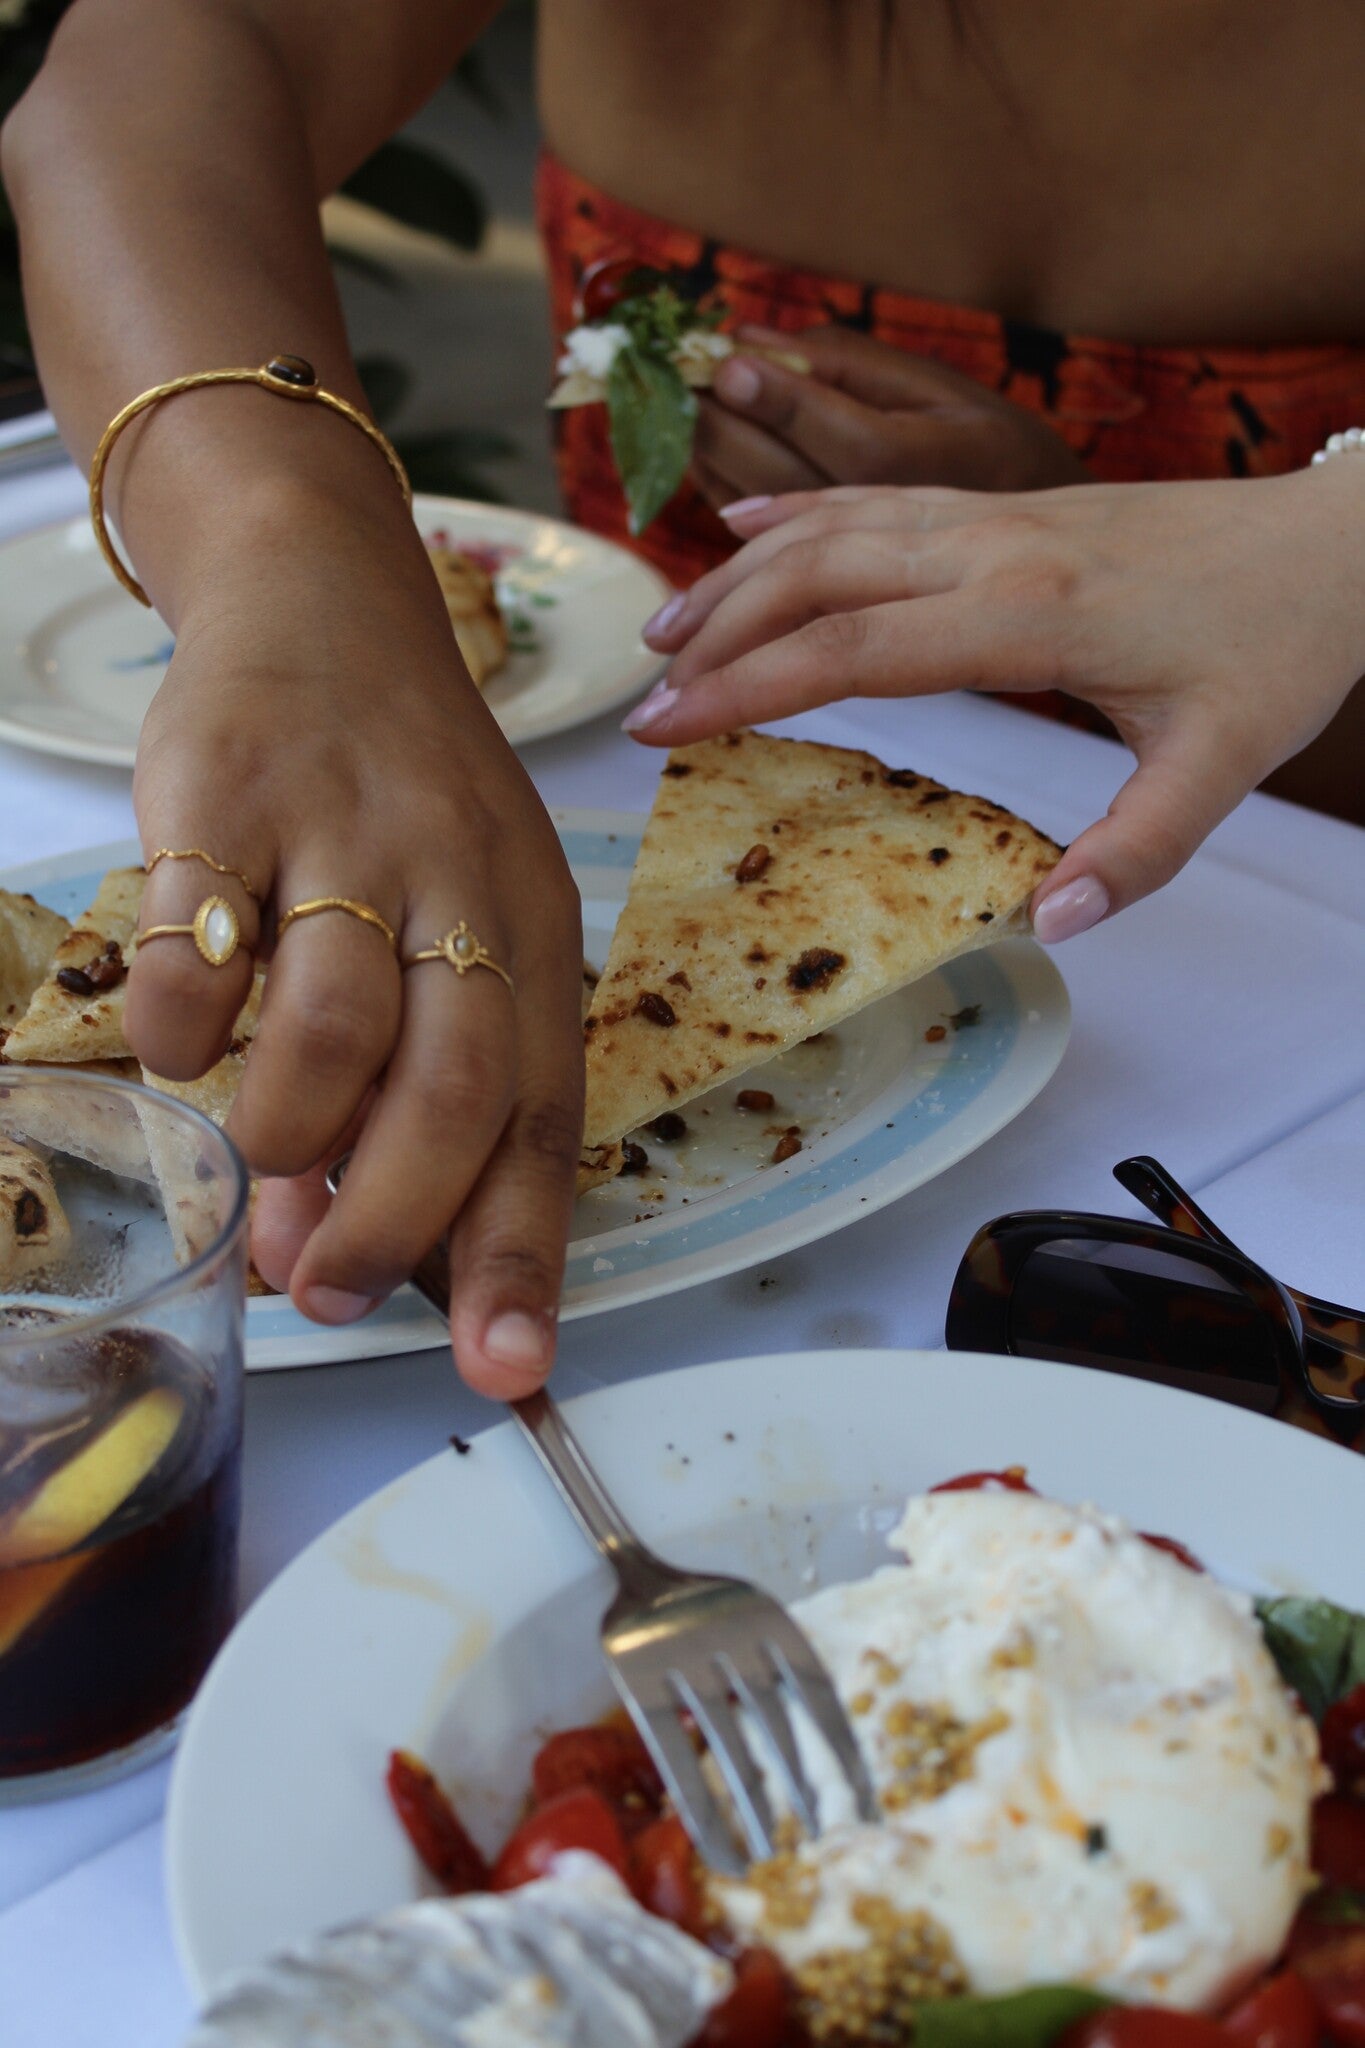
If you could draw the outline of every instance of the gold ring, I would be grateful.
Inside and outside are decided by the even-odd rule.
[[[231,904],[219,896],[209,896],[202,900],[191,924],[158,925],[140,933],[137,942],[139,947],[153,939],[171,936],[191,936],[202,959],[212,967],[223,967],[233,958],[239,947],[241,936],[237,915]]]
[[[277,939],[282,936],[292,923],[303,918],[331,911],[339,911],[351,915],[381,932],[396,955],[398,951],[397,936],[386,920],[368,904],[332,895],[302,902],[291,907],[281,914],[277,927]]]
[[[162,847],[156,850],[145,864],[145,871],[149,875],[161,860],[198,860],[216,873],[238,879],[253,901],[259,901],[258,893],[244,872],[237,868],[220,862],[204,850],[197,848],[179,850]]]
[[[506,984],[509,990],[515,993],[513,981],[509,973],[491,957],[465,921],[461,920],[457,926],[446,934],[432,947],[418,951],[401,964],[406,968],[428,960],[443,960],[453,968],[461,978],[474,968],[485,967],[497,974]]]

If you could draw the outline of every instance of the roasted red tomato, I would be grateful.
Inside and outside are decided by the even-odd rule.
[[[794,2033],[792,1999],[789,1983],[774,1952],[763,1948],[743,1949],[735,1961],[736,1985],[729,1997],[712,2011],[701,2033],[695,2037],[693,2048],[786,2048]]]
[[[704,1940],[706,1925],[703,1895],[698,1881],[696,1855],[681,1821],[674,1814],[659,1818],[635,1837],[631,1845],[632,1883],[637,1898],[648,1910]]]
[[[1365,2048],[1365,1902],[1329,1892],[1310,1899],[1301,1911],[1290,1934],[1287,1955],[1293,1970],[1306,1982],[1332,2042],[1340,2048]]]
[[[1293,1971],[1285,1969],[1266,1981],[1260,1988],[1238,2004],[1221,2022],[1225,2035],[1240,2048],[1316,2048],[1321,2029],[1316,2004],[1304,1980]]]
[[[597,320],[609,315],[623,298],[642,293],[667,280],[666,274],[631,258],[603,259],[588,267],[580,276],[576,304],[577,317],[582,320]]]
[[[565,1792],[532,1812],[512,1834],[493,1867],[489,1887],[495,1891],[511,1889],[547,1874],[555,1856],[569,1849],[590,1851],[615,1870],[624,1881],[630,1881],[629,1854],[622,1829],[610,1805],[595,1791],[584,1788]]]
[[[1015,1466],[999,1470],[984,1470],[968,1472],[930,1488],[932,1493],[997,1488],[1032,1494],[1037,1491],[1028,1483],[1026,1467]]]
[[[564,1731],[549,1738],[536,1757],[532,1773],[533,1799],[540,1806],[566,1791],[586,1787],[600,1793],[617,1811],[626,1827],[645,1825],[659,1813],[663,1795],[662,1782],[635,1728],[611,1723]]]
[[[1072,2024],[1060,2037],[1059,2048],[1228,2048],[1228,2036],[1220,2023],[1203,2017],[1155,2007],[1115,2007]]]
[[[1141,1531],[1141,1539],[1151,1547],[1168,1553],[1188,1568],[1198,1573],[1204,1573],[1202,1562],[1179,1540],[1171,1537]]]
[[[1329,1794],[1315,1801],[1312,1817],[1311,1867],[1330,1885],[1365,1891],[1365,1802],[1340,1794]]]
[[[468,1835],[448,1799],[430,1771],[411,1753],[397,1750],[390,1755],[386,1781],[391,1801],[414,1849],[432,1875],[450,1895],[487,1889],[490,1881],[489,1864]]]
[[[1340,1789],[1348,1789],[1358,1781],[1365,1782],[1365,1681],[1327,1709],[1320,1730],[1322,1754]]]

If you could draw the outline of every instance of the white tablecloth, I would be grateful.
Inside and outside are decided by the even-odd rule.
[[[1155,1153],[1244,1247],[1289,1283],[1358,1305],[1365,1293],[1365,832],[1254,795],[1164,893],[1058,952],[1075,1007],[1074,1037],[1059,1073],[1035,1104],[986,1148],[916,1194],[825,1242],[677,1298],[664,1316],[648,1305],[566,1327],[555,1384],[564,1395],[717,1357],[817,1346],[939,1345],[950,1277],[974,1228],[1004,1209],[1053,1205],[1126,1211],[1110,1170],[1127,1153]],[[169,1937],[159,1866],[167,1764],[102,1792],[0,1815],[0,2048],[171,2048],[191,2016]],[[336,1516],[459,1432],[469,1436],[498,1416],[461,1388],[443,1352],[259,1377],[249,1384],[242,1595],[248,1601]],[[980,699],[845,706],[792,723],[802,735],[861,747],[1010,805],[1064,841],[1101,812],[1127,771],[1127,756],[1103,741]],[[132,833],[128,777],[0,747],[0,867]],[[528,766],[549,803],[647,810],[659,762],[604,721],[527,751]],[[0,493],[0,537],[82,507],[81,479],[64,469],[18,480]]]

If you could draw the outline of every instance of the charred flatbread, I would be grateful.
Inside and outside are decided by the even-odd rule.
[[[1026,928],[1029,897],[1060,856],[1060,848],[1021,819],[982,798],[955,792],[917,772],[892,769],[865,753],[741,732],[674,751],[665,767],[608,957],[585,1025],[587,1076],[586,1146],[612,1144],[655,1116],[783,1051],[964,953]]]
[[[123,1029],[126,965],[137,924],[145,875],[141,868],[113,869],[105,875],[92,905],[58,943],[45,976],[7,1038],[3,1054],[9,1061],[69,1064],[130,1057]]]
[[[33,996],[45,978],[56,950],[71,928],[66,918],[36,901],[33,896],[0,890],[0,1051],[14,1026],[28,1009]]]
[[[46,1164],[33,1149],[0,1136],[0,1285],[13,1285],[62,1259],[70,1245],[71,1231]]]

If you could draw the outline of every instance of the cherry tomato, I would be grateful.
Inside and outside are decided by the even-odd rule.
[[[1316,2048],[1321,2028],[1316,2003],[1304,1980],[1292,1970],[1282,1970],[1233,2008],[1222,2020],[1224,2034],[1240,2048]]]
[[[1322,1721],[1320,1733],[1323,1758],[1341,1789],[1347,1789],[1357,1781],[1365,1780],[1365,1681],[1327,1709]]]
[[[1330,1885],[1365,1891],[1365,1803],[1341,1794],[1329,1794],[1315,1801],[1312,1816],[1311,1865]]]
[[[491,1890],[509,1890],[547,1874],[556,1856],[568,1849],[586,1850],[596,1855],[624,1880],[629,1881],[629,1854],[621,1827],[609,1804],[598,1793],[586,1788],[567,1791],[533,1811],[512,1834],[492,1869]]]
[[[568,1790],[587,1787],[601,1794],[616,1810],[627,1830],[649,1823],[660,1811],[663,1794],[662,1782],[635,1728],[615,1722],[564,1731],[551,1737],[539,1751],[532,1769],[533,1801],[540,1806]]]
[[[970,1490],[1003,1489],[1032,1494],[1037,1491],[1028,1482],[1025,1467],[1014,1466],[1000,1470],[972,1471],[941,1483],[929,1490],[933,1493]]]
[[[577,317],[582,320],[595,320],[608,316],[622,298],[644,291],[665,280],[665,274],[631,257],[603,259],[585,269],[580,277],[576,305]]]
[[[410,1752],[394,1751],[390,1756],[386,1778],[390,1799],[414,1849],[431,1875],[451,1894],[487,1890],[491,1879],[488,1863],[467,1833],[447,1797],[429,1770]]]
[[[1204,1570],[1202,1563],[1185,1545],[1175,1538],[1141,1531],[1141,1539],[1151,1547],[1168,1553],[1192,1571],[1203,1574]]]
[[[1336,1918],[1337,1898],[1319,1896],[1306,1902],[1291,1931],[1287,1954],[1292,1969],[1305,1981],[1314,1999],[1323,2025],[1338,2048],[1365,2048],[1365,1901],[1358,1909],[1362,1917]]]
[[[631,1846],[632,1882],[637,1899],[651,1912],[701,1939],[705,1939],[706,1921],[702,1892],[698,1880],[695,1852],[681,1821],[673,1814],[658,1819],[636,1836]]]
[[[742,1950],[735,1961],[736,1985],[728,1998],[711,2013],[701,2032],[695,2037],[691,2048],[784,2048],[794,2033],[790,1985],[774,1952],[763,1947]]]

